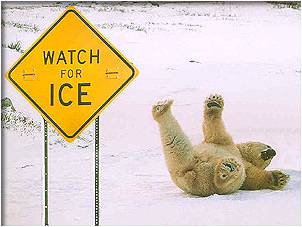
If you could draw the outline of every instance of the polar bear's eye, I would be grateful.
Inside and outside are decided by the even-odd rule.
[[[223,179],[224,179],[228,176],[226,174],[222,174],[221,177]]]
[[[160,106],[157,106],[156,109],[159,113],[160,110]]]

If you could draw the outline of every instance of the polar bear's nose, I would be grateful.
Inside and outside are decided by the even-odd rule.
[[[235,166],[229,163],[224,163],[224,164],[228,169],[231,173],[232,172],[235,170]]]

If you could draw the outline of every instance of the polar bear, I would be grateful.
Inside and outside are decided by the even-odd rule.
[[[184,133],[171,111],[173,100],[166,100],[156,103],[152,108],[152,114],[159,127],[164,156],[172,181],[181,189],[186,192],[194,195],[203,196],[208,196],[214,194],[229,194],[241,189],[250,190],[267,189],[280,190],[284,188],[288,181],[289,176],[277,170],[271,171],[264,170],[270,163],[276,153],[270,146],[257,142],[250,142],[238,144],[234,143],[232,138],[225,128],[223,123],[222,114],[224,106],[224,99],[219,95],[210,95],[205,101],[202,127],[204,136],[204,140],[201,144],[193,146],[188,138]]]

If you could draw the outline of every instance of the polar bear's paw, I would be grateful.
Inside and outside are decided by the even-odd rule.
[[[272,174],[272,181],[269,183],[271,184],[269,188],[273,189],[274,190],[282,190],[287,184],[289,180],[289,175],[286,174],[281,172],[281,171],[276,170],[271,172]]]
[[[205,108],[209,110],[222,110],[224,106],[224,101],[221,95],[220,95],[214,94],[216,95],[210,95],[205,101]]]
[[[166,113],[166,112],[170,107],[173,103],[173,100],[171,99],[165,99],[167,100],[159,101],[155,104],[153,105],[152,110],[153,118],[156,120],[157,119],[165,113]]]
[[[275,150],[274,150],[269,146],[266,147],[268,148],[262,151],[261,152],[260,156],[262,160],[266,161],[273,158],[276,154]]]

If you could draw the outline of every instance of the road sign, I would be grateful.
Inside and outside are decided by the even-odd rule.
[[[77,10],[73,7],[69,7],[38,39],[20,58],[11,69],[7,72],[6,76],[21,93],[42,115],[45,119],[55,127],[66,140],[70,142],[74,140],[123,89],[137,76],[138,72],[135,66],[131,63]]]

